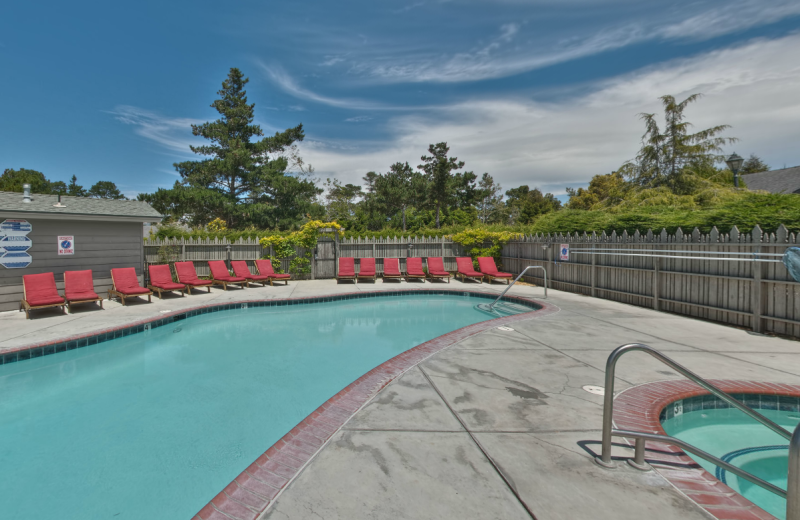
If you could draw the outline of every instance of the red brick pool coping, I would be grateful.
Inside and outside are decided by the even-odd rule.
[[[679,448],[655,442],[647,442],[646,460],[662,475],[682,492],[719,520],[775,520],[775,517],[748,500],[704,469]],[[695,396],[710,393],[689,380],[676,380],[643,384],[623,391],[614,399],[614,422],[618,429],[633,430],[651,433],[666,434],[659,419],[662,409],[673,402]],[[786,384],[746,381],[710,380],[713,385],[730,394],[764,394],[800,397],[800,386]]]

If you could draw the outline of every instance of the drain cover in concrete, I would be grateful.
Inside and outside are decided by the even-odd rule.
[[[506,331],[513,331],[516,330],[510,327],[504,326],[500,326],[496,328],[499,330]]]
[[[586,385],[582,387],[584,391],[586,391],[592,394],[599,395],[604,395],[604,388],[599,386],[590,385]]]

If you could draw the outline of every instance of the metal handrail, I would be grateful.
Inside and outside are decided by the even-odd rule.
[[[650,433],[616,429],[611,432],[616,436],[628,438],[635,438],[637,441],[636,446],[641,448],[637,453],[634,459],[633,467],[640,467],[645,466],[644,455],[644,442],[638,442],[648,440],[655,441],[660,443],[674,445],[694,455],[704,459],[750,482],[776,494],[784,498],[788,497],[786,491],[762,479],[696,447],[684,441],[670,436]]]
[[[610,354],[606,364],[601,456],[594,459],[598,464],[607,468],[613,467],[611,456],[611,442],[613,436],[617,436],[636,439],[634,460],[630,461],[632,466],[638,469],[646,469],[647,465],[644,460],[645,442],[649,440],[677,446],[765,489],[787,499],[787,513],[786,520],[800,520],[800,424],[792,433],[737,400],[691,371],[649,346],[641,344],[627,344],[617,348]],[[789,440],[789,470],[787,492],[708,453],[685,442],[666,435],[613,429],[613,411],[615,368],[617,362],[622,355],[632,351],[641,351],[649,354],[732,406]]]
[[[506,293],[524,274],[528,270],[534,268],[542,269],[544,273],[544,298],[547,299],[547,276],[546,269],[542,266],[527,266],[517,278],[511,282],[499,296],[488,306],[491,311],[495,305]]]

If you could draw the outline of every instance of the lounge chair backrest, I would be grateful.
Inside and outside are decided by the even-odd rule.
[[[484,273],[494,273],[498,272],[495,262],[493,257],[479,257],[478,259],[480,271]]]
[[[417,273],[422,271],[422,258],[407,258],[406,260],[407,272],[411,273],[412,272]]]
[[[230,274],[226,266],[224,261],[220,260],[216,261],[209,261],[208,263],[213,279],[219,279],[225,277],[229,277]]]
[[[170,267],[167,263],[163,265],[149,265],[148,268],[150,277],[150,281],[152,284],[159,285],[167,283],[173,283]]]
[[[350,257],[340,257],[339,260],[339,276],[355,276],[354,258]]]
[[[139,284],[135,269],[136,268],[118,268],[110,270],[114,286],[119,291],[123,292],[127,289],[133,289],[142,288]]]
[[[61,296],[58,293],[53,272],[38,274],[24,275],[23,280],[24,296],[26,300],[35,301]]]
[[[429,271],[445,271],[443,262],[443,258],[439,257],[427,257],[427,263]]]
[[[94,292],[94,288],[92,274],[92,270],[83,270],[79,271],[66,271],[64,274],[64,279],[65,291],[72,293]]]
[[[258,260],[254,260],[259,273],[262,275],[272,275],[276,274],[271,263],[271,260],[267,259],[262,259]]]
[[[383,262],[384,268],[384,274],[395,275],[400,275],[399,263],[399,259],[395,258],[385,258]]]
[[[372,274],[375,273],[375,258],[362,258],[359,262],[360,269],[360,273],[368,273]]]
[[[234,273],[235,277],[248,277],[253,276],[249,269],[245,261],[232,261],[231,263]]]
[[[473,260],[469,257],[457,257],[456,259],[458,271],[463,272],[474,272],[474,267]]]
[[[181,283],[188,283],[199,280],[193,262],[189,261],[185,261],[183,262],[176,262],[175,265],[176,272],[178,279]]]

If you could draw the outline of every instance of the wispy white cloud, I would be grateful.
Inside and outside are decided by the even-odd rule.
[[[702,7],[699,13],[696,7],[645,19],[632,19],[598,29],[594,33],[577,38],[568,38],[554,44],[550,40],[518,41],[522,35],[520,23],[509,23],[500,27],[499,35],[487,44],[467,52],[458,52],[450,55],[424,54],[399,56],[392,58],[368,58],[353,64],[352,71],[381,82],[460,82],[505,77],[649,41],[693,41],[704,40],[776,22],[788,17],[800,15],[800,3],[795,0],[734,0],[721,5],[717,3],[712,7]]]
[[[372,120],[372,117],[366,116],[356,116],[349,118],[345,119],[346,122],[364,122]]]
[[[418,164],[419,158],[431,142],[448,141],[454,155],[467,162],[467,169],[481,173],[487,170],[507,188],[527,184],[558,193],[564,193],[564,186],[588,182],[592,175],[612,171],[635,155],[643,129],[636,115],[641,112],[660,112],[658,96],[669,93],[681,98],[696,92],[703,92],[706,96],[688,110],[688,119],[700,128],[725,123],[734,125],[727,135],[741,138],[735,149],[742,155],[754,152],[776,167],[800,163],[796,146],[796,122],[800,116],[800,99],[795,95],[800,73],[794,50],[800,47],[800,34],[774,40],[756,40],[740,47],[709,53],[689,60],[677,60],[611,79],[597,85],[590,94],[554,103],[544,103],[518,98],[482,99],[463,102],[431,111],[391,117],[385,126],[395,134],[386,142],[329,142],[300,145],[304,158],[314,165],[320,177],[337,177],[343,182],[358,183],[367,170],[383,171],[398,160]]]
[[[341,108],[356,109],[374,109],[383,107],[383,105],[372,101],[355,99],[335,98],[321,95],[302,87],[288,74],[281,67],[275,66],[268,66],[261,62],[257,62],[262,71],[276,84],[283,90],[288,93],[299,99],[304,99],[327,105]]]
[[[324,57],[324,60],[320,64],[320,66],[324,66],[328,67],[345,61],[346,56],[342,55],[330,55]]]
[[[127,105],[119,105],[109,112],[117,120],[125,124],[134,126],[134,130],[136,134],[155,142],[170,150],[184,154],[191,154],[189,146],[198,144],[198,140],[191,135],[191,124],[203,124],[202,120],[187,118],[170,118],[149,110]]]

